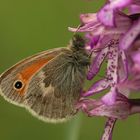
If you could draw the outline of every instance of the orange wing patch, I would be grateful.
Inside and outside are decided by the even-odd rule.
[[[36,72],[37,72],[44,66],[52,59],[55,57],[53,56],[48,57],[50,58],[44,59],[46,58],[37,61],[21,71],[17,76],[17,79],[23,82],[23,87],[20,91],[19,89],[18,92],[20,95],[24,95],[25,94],[25,90],[27,89],[29,81]]]

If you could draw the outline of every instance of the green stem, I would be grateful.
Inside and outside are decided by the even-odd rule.
[[[67,135],[67,139],[65,140],[78,140],[80,135],[80,130],[82,122],[82,115],[78,115],[72,122],[69,126],[69,129],[66,131],[68,131]]]

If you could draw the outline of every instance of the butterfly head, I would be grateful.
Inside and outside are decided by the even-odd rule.
[[[81,36],[79,34],[75,34],[72,39],[71,42],[71,47],[77,50],[82,49],[85,47],[86,40]]]

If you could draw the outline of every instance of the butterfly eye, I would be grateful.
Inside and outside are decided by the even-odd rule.
[[[23,82],[19,80],[17,80],[16,82],[15,80],[14,87],[16,90],[19,90],[23,88]]]

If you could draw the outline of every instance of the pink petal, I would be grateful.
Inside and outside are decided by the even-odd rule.
[[[100,80],[93,84],[93,85],[87,92],[82,95],[84,97],[90,96],[102,91],[103,90],[107,89],[109,85],[109,82],[108,84],[107,79],[102,79]]]
[[[115,16],[115,20],[114,18],[115,22],[116,29],[117,27],[119,30],[119,28],[123,29],[124,28],[127,32],[127,28],[128,30],[131,25],[132,25],[132,21],[131,18],[128,18],[130,17],[125,14],[121,12],[116,12],[114,16]]]
[[[107,26],[114,26],[114,13],[113,9],[111,9],[110,5],[106,5],[99,11],[97,16],[100,22]]]
[[[111,87],[115,87],[116,83],[117,85],[118,79],[118,57],[119,53],[118,46],[118,41],[116,40],[112,40],[111,44],[110,42],[110,47],[109,49],[107,59],[108,57],[107,70],[107,79],[110,80],[110,85]]]
[[[109,0],[111,1],[110,6],[110,7],[114,9],[118,8],[122,8],[127,6],[133,2],[133,0]]]
[[[132,58],[134,62],[140,65],[140,51],[137,52],[132,54]]]
[[[82,109],[82,111],[84,111],[87,115],[92,117],[93,116],[100,116],[111,117],[119,119],[124,119],[128,117],[131,111],[131,107],[132,105],[126,97],[119,93],[118,94],[118,95],[116,99],[116,102],[115,103],[111,105],[107,105],[102,102],[102,100],[84,99],[86,98],[81,99],[78,103],[77,105],[78,109]]]
[[[135,23],[134,24],[129,31],[125,34],[120,43],[120,47],[125,50],[126,49],[128,49],[136,38],[140,33],[140,19]]]
[[[89,13],[85,14],[81,14],[80,16],[80,19],[83,24],[86,24],[92,22],[97,22],[97,14],[95,13]]]
[[[114,14],[115,17],[114,22],[114,26],[113,27],[109,26],[106,26],[104,30],[104,34],[111,34],[109,35],[114,34],[119,34],[119,35],[126,32],[127,30],[128,32],[128,30],[132,24],[132,22],[131,18],[130,18],[124,14],[120,12],[118,12]]]
[[[140,5],[132,4],[134,5],[130,5],[129,8],[129,13],[132,14],[140,13]]]
[[[110,0],[110,3],[105,5],[100,11],[99,11],[97,16],[100,22],[107,26],[115,26],[115,22],[116,16],[115,14],[117,9],[119,9],[124,8],[124,7],[129,5],[130,3],[131,5],[132,0],[112,0],[112,1]]]
[[[102,50],[96,57],[93,61],[90,67],[87,77],[88,80],[90,80],[99,72],[101,65],[103,62],[107,54],[108,50],[108,48],[106,48]]]
[[[101,104],[103,105],[95,106],[96,107],[92,109],[91,108],[89,112],[90,116],[100,116],[111,117],[119,119],[124,119],[128,117],[130,113],[130,108],[131,106],[129,102],[127,102],[129,101],[121,98],[121,100],[118,100],[116,96],[116,102],[113,102],[115,103],[111,105],[107,105],[103,103]]]
[[[114,126],[116,122],[116,119],[114,118],[108,118],[108,119],[105,126],[104,133],[101,140],[112,140],[112,135]]]
[[[120,79],[119,79],[121,82],[125,81],[128,78],[128,62],[124,51],[121,51],[120,55],[121,54],[122,62],[123,62],[123,65],[122,68],[123,68],[123,72],[122,72],[122,75],[120,75],[120,77],[119,77]],[[121,73],[120,74],[121,74]]]
[[[93,36],[92,33],[88,33],[84,36],[89,40],[88,45],[90,45],[90,48],[93,49],[95,47],[99,40],[100,36],[99,35]]]
[[[112,105],[115,103],[117,96],[116,88],[111,88],[110,92],[109,92],[103,96],[101,100],[105,103],[103,104],[109,105],[107,106]]]

